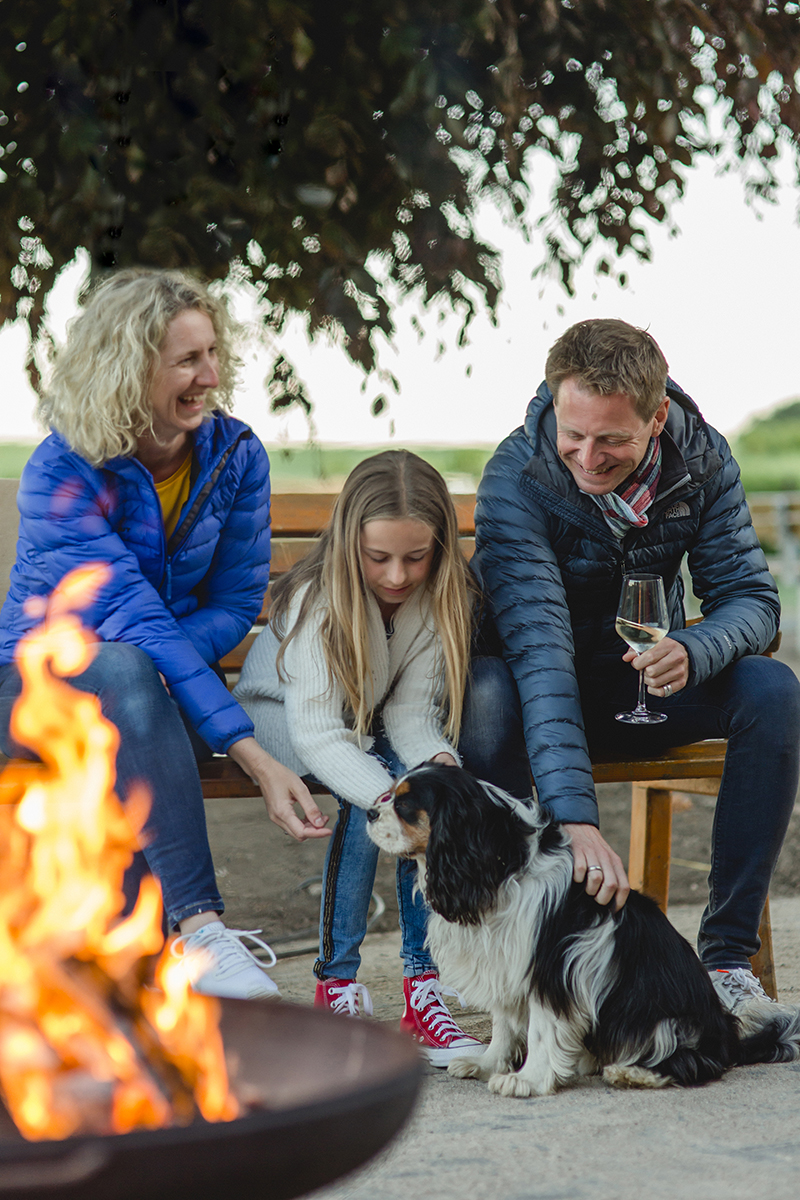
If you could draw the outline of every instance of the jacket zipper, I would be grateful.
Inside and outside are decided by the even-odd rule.
[[[249,440],[253,431],[246,429],[240,432],[234,441],[223,452],[197,496],[189,511],[166,543],[165,548],[165,567],[159,590],[166,584],[166,593],[165,600],[168,605],[172,598],[172,565],[174,556],[186,540],[194,527],[220,476],[233,452],[241,440]]]

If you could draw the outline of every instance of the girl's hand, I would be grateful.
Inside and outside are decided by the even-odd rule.
[[[458,764],[452,755],[446,752],[440,752],[439,754],[435,755],[431,761],[434,762],[456,767]]]
[[[242,739],[229,747],[228,753],[258,785],[261,790],[270,819],[297,841],[330,836],[331,830],[326,828],[329,818],[320,811],[302,779],[269,755],[260,747],[253,737]],[[297,813],[294,805],[299,805],[303,816]]]

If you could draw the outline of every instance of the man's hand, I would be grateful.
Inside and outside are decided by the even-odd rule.
[[[647,689],[650,694],[663,698],[676,693],[686,686],[689,676],[689,657],[684,645],[666,636],[657,644],[638,656],[633,649],[629,649],[623,657],[624,661],[631,663],[636,670],[644,670]],[[668,684],[669,691],[665,690]]]
[[[260,787],[270,819],[297,841],[330,836],[331,830],[326,828],[329,818],[320,811],[302,779],[269,755],[260,747],[253,737],[242,739],[229,747],[228,753]],[[294,806],[299,805],[303,815],[299,817]]]
[[[614,910],[619,910],[625,903],[631,889],[621,860],[606,842],[597,828],[589,824],[562,824],[562,828],[570,835],[574,862],[573,879],[580,884],[585,880],[587,893],[595,898],[599,904],[605,905],[614,900]]]

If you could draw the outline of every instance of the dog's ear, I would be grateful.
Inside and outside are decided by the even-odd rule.
[[[426,897],[432,909],[448,921],[466,925],[478,924],[484,912],[494,904],[499,886],[525,863],[528,850],[524,827],[512,809],[493,799],[478,780],[460,768],[435,765],[416,775],[413,781],[415,797],[429,813],[430,833],[426,854]],[[418,788],[424,789],[424,797],[416,792]]]

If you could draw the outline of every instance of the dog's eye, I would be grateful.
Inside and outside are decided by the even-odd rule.
[[[395,798],[395,810],[399,818],[409,825],[414,825],[418,822],[420,813],[418,808],[414,805],[404,800],[400,797]]]

